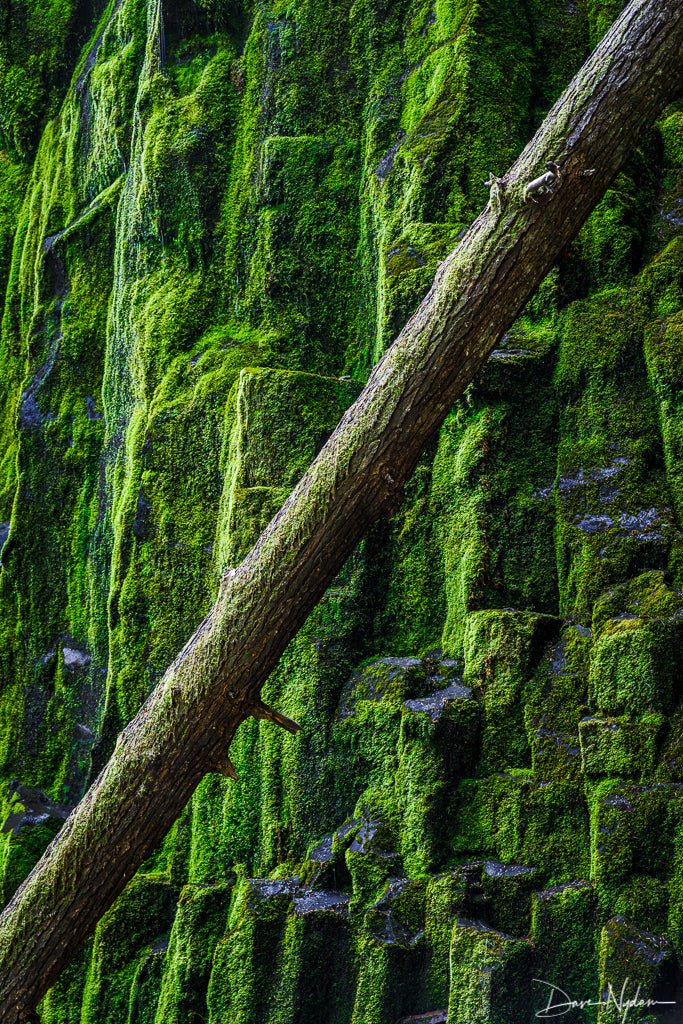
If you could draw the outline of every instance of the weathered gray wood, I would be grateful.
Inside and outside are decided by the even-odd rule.
[[[536,136],[502,180],[493,182],[497,194],[438,270],[432,289],[372,374],[367,386],[242,565],[225,573],[217,602],[133,721],[125,729],[108,764],[0,918],[0,1017],[5,1024],[22,1024],[140,864],[150,855],[186,804],[203,775],[212,770],[233,774],[227,750],[237,727],[248,715],[279,719],[259,702],[260,688],[287,644],[371,524],[397,506],[403,485],[429,439],[597,202],[637,141],[667,103],[683,92],[683,0],[633,0],[547,117]],[[550,192],[530,199],[526,189],[550,164],[559,166]]]

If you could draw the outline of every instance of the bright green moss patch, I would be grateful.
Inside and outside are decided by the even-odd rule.
[[[557,405],[550,383],[552,335],[545,326],[527,324],[507,334],[485,368],[443,426],[433,471],[432,504],[436,521],[440,524],[446,582],[447,615],[442,640],[448,651],[460,654],[465,614],[486,607],[511,607],[554,613],[558,603],[556,560],[551,556],[555,512],[550,498],[552,480],[556,471],[556,457],[549,442],[557,431]]]
[[[483,708],[481,751],[477,770],[482,776],[505,767],[524,768],[530,764],[530,752],[524,725],[523,693],[525,684],[533,672],[544,643],[557,627],[556,621],[547,616],[505,611],[477,612],[468,618],[464,642],[465,664],[464,678],[481,700]]]
[[[71,962],[61,974],[56,983],[39,1005],[40,1019],[48,1024],[80,1024],[81,1020],[82,1002],[94,940],[89,939],[75,955]],[[142,1017],[136,1024],[153,1024],[153,1019]]]
[[[582,764],[583,770],[587,776],[617,776],[622,775],[634,778],[651,775],[655,768],[666,721],[662,714],[651,713],[638,720],[596,717],[583,719],[579,725]]]
[[[619,1001],[623,990],[625,999],[639,997],[644,1001],[651,999],[674,1002],[675,980],[670,946],[665,937],[643,931],[621,916],[615,916],[607,922],[601,933],[599,953],[601,992],[611,988],[616,997],[600,1009],[599,1024],[610,1024],[619,1020]],[[642,1021],[646,1019],[642,1010],[636,1012]]]
[[[127,1024],[131,988],[136,978],[138,962],[152,943],[168,932],[173,918],[176,893],[165,879],[152,876],[137,875],[129,884],[124,892],[100,920],[96,931],[83,1000],[82,1021],[100,1024]]]
[[[678,626],[658,620],[649,621],[634,617],[623,619],[611,619],[604,623],[591,653],[590,698],[600,710],[608,714],[637,715],[670,711],[680,685]]]
[[[539,869],[541,884],[559,884],[589,872],[588,810],[581,785],[569,782],[536,783],[525,773],[518,771],[496,775],[477,781],[460,782],[454,828],[453,851],[456,857],[478,855],[493,856],[505,863],[514,863]]]
[[[588,13],[590,32],[590,44],[594,47],[620,14],[626,5],[625,0],[589,0],[588,7]]]
[[[591,796],[592,877],[596,884],[600,904],[613,913],[618,902],[622,910],[630,905],[631,920],[645,927],[655,911],[661,915],[662,899],[659,888],[649,889],[650,882],[641,882],[632,890],[638,877],[658,880],[666,884],[675,873],[674,858],[678,843],[681,817],[681,794],[679,786],[659,784],[636,785],[631,783],[615,784],[605,780],[597,786]],[[636,900],[637,890],[642,894]]]
[[[659,125],[664,147],[664,156],[665,166],[680,168],[683,163],[683,112],[674,108]]]
[[[529,975],[531,951],[529,944],[509,937],[480,922],[459,919],[454,927],[451,945],[451,999],[449,1005],[448,1024],[507,1024],[525,1019],[529,1015],[531,1002]]]
[[[215,947],[225,930],[232,892],[232,882],[206,887],[186,885],[181,893],[174,919],[164,966],[160,993],[158,999],[157,1020],[162,1021],[184,1022],[197,1014],[202,1015],[206,1005],[206,995]]]
[[[577,999],[592,999],[597,991],[598,978],[595,960],[594,924],[595,894],[590,882],[576,881],[534,893],[532,900],[532,918],[531,933],[537,957],[539,983],[533,985],[534,1006],[537,1012],[548,1003],[551,993],[547,985],[556,985]],[[587,1024],[595,1020],[593,1008],[573,1011],[577,1021]],[[551,1002],[561,1001],[555,998]]]
[[[10,833],[3,844],[1,871],[2,886],[1,897],[3,905],[9,901],[18,887],[39,860],[45,849],[54,838],[62,825],[58,820],[50,819],[44,824],[33,826],[29,825],[18,831]]]
[[[453,793],[460,778],[472,774],[478,749],[479,704],[467,697],[465,689],[463,695],[452,702],[440,713],[420,710],[420,701],[410,701],[402,718],[398,750],[400,760],[396,780],[396,797],[402,815],[401,850],[408,872],[412,875],[430,871],[447,859],[448,839],[448,815]]]

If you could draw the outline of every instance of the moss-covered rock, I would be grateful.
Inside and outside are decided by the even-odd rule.
[[[651,1019],[649,1009],[658,1003],[662,1008],[675,1006],[675,972],[669,944],[664,937],[640,930],[624,917],[614,917],[608,921],[601,933],[599,954],[601,1004],[598,1017],[599,1024],[609,1024],[623,1018],[624,1009],[628,1009],[628,1002],[632,1001],[629,1015],[635,1022]]]
[[[568,993],[570,999],[589,1002],[597,999],[598,985],[595,952],[595,892],[590,882],[577,881],[535,892],[532,898],[532,916],[531,933],[534,945],[535,968],[534,1003],[537,1014],[549,1005],[561,1003],[565,999],[564,992]],[[587,1024],[595,1019],[594,1007],[577,1007],[571,1011],[578,1021]],[[551,985],[560,988],[559,995]]]
[[[451,994],[447,1024],[510,1024],[529,1018],[531,1007],[530,975],[531,965],[531,948],[528,943],[501,933],[479,921],[459,919],[454,926],[451,944]]]
[[[643,949],[683,969],[680,791],[683,775],[680,655],[683,570],[681,379],[681,104],[671,106],[652,130],[424,452],[393,520],[376,525],[292,641],[263,694],[303,726],[295,738],[263,721],[245,721],[231,745],[239,782],[207,775],[186,811],[40,1007],[53,1024],[158,1024],[163,1019],[239,1024],[385,1024],[429,1013],[434,1021],[530,1021],[548,987],[530,989],[533,976],[589,999]],[[13,0],[5,12],[0,48],[0,744],[2,895],[7,900],[108,757],[117,735],[210,606],[222,568],[243,558],[305,470],[487,197],[486,178],[505,169],[624,4],[621,0],[492,3],[479,0],[236,3],[182,0],[153,8],[143,0]],[[42,814],[11,802],[17,787],[41,793]]]

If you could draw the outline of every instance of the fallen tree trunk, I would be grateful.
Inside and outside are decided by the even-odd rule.
[[[288,643],[372,523],[397,508],[405,482],[429,439],[605,191],[637,141],[667,103],[683,92],[683,0],[633,0],[547,117],[542,127],[504,178],[491,180],[491,201],[439,269],[430,292],[372,374],[367,385],[301,481],[240,567],[225,572],[215,605],[118,741],[112,758],[0,917],[0,1018],[7,1024],[31,1020],[38,1002],[136,870],[160,842],[207,771],[234,775],[227,750],[238,725],[251,715],[269,719],[295,732],[297,725],[260,703],[260,688]]]

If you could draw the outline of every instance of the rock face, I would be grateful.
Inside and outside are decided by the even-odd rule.
[[[207,776],[160,849],[146,863],[39,1008],[47,1024],[393,1024],[397,1021],[530,1024],[555,990],[567,993],[580,1024],[621,1020],[610,992],[659,1004],[630,1006],[628,1020],[679,1021],[683,1002],[683,192],[683,109],[668,109],[447,420],[414,474],[401,509],[367,537],[286,651],[263,696],[304,727],[295,738],[253,719],[242,726],[230,749],[240,782]],[[106,761],[118,734],[211,605],[221,570],[242,560],[357,394],[372,367],[428,289],[437,266],[488,199],[487,177],[504,170],[624,3],[339,0],[257,4],[229,0],[56,0],[49,6],[14,0],[0,20],[0,587],[0,899],[7,902]]]

